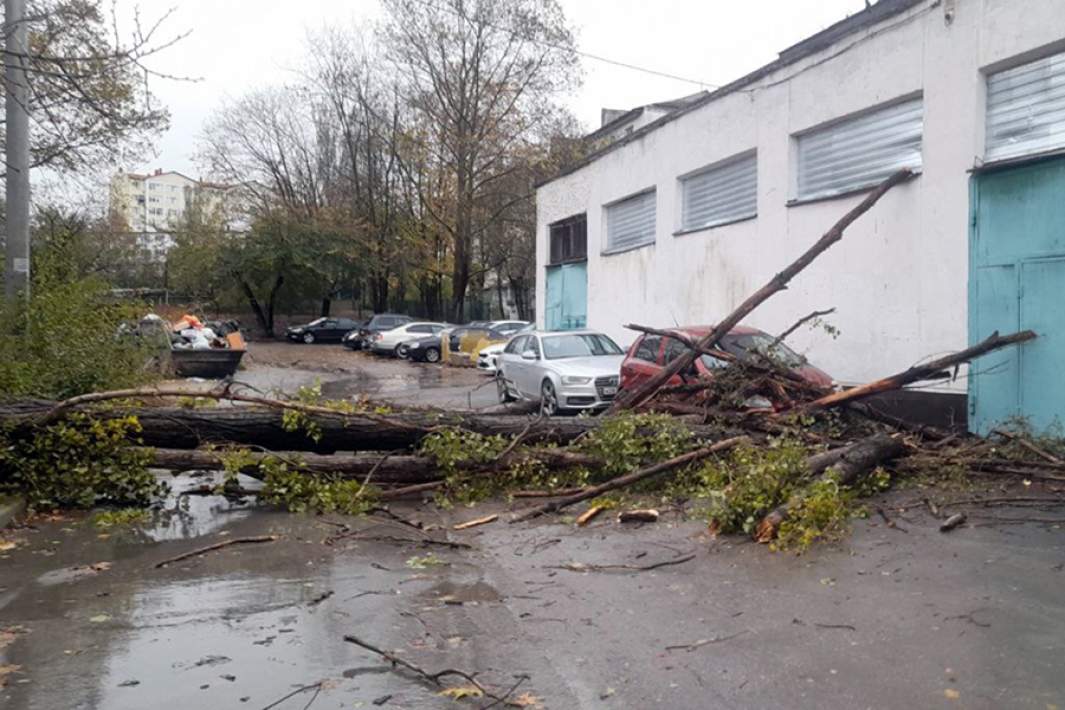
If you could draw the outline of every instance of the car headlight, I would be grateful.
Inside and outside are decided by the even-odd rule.
[[[561,378],[564,385],[583,385],[591,382],[592,378],[588,376],[564,376]]]

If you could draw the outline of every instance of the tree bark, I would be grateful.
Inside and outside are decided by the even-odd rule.
[[[802,255],[737,307],[732,313],[719,323],[691,349],[678,357],[638,388],[628,393],[622,392],[611,407],[611,412],[634,408],[646,402],[672,377],[690,367],[700,352],[711,348],[763,302],[786,287],[793,278],[812,263],[817,257],[842,238],[844,230],[859,217],[867,211],[894,186],[913,178],[913,172],[908,169],[902,169],[893,174],[876,188],[858,205],[851,210]]]
[[[881,463],[897,456],[907,449],[905,443],[900,435],[876,434],[844,447],[812,456],[806,460],[811,476],[835,474],[840,485],[851,486],[863,475]],[[788,518],[790,501],[779,506],[764,517],[758,525],[755,534],[755,539],[760,542],[768,542],[776,538],[780,525]]]
[[[900,389],[906,385],[916,382],[935,378],[944,372],[990,352],[1010,345],[1022,343],[1037,338],[1036,332],[1028,330],[1001,337],[997,331],[980,343],[967,349],[937,359],[921,365],[917,365],[897,374],[863,385],[822,397],[800,408],[806,410],[823,409],[854,401],[880,393]]]
[[[254,478],[260,478],[258,466],[264,459],[278,459],[307,472],[347,479],[363,480],[373,472],[371,484],[387,486],[403,486],[444,480],[442,473],[431,457],[396,454],[388,452],[369,452],[340,455],[324,455],[295,451],[266,452],[248,452],[242,455],[250,462],[241,472]],[[223,470],[225,453],[221,451],[156,448],[147,450],[153,468],[175,471],[206,470]],[[601,466],[601,462],[593,457],[557,449],[549,448],[523,452],[517,452],[503,461],[489,464],[489,468],[505,466],[518,458],[538,460],[551,469],[562,469],[578,465],[593,468]],[[484,466],[477,464],[468,466],[472,472]]]

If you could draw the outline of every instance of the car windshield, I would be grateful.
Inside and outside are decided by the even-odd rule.
[[[567,334],[569,335],[548,336],[542,338],[545,359],[558,359],[593,356],[618,355],[622,354],[620,347],[604,334]]]
[[[722,339],[721,344],[724,350],[744,360],[750,360],[757,355],[767,356],[776,361],[788,367],[800,367],[805,364],[805,359],[782,343],[774,344],[776,339],[764,333],[757,334],[729,335]]]
[[[325,323],[326,319],[327,318],[320,318],[313,321],[308,324],[308,327],[321,325],[321,324]]]

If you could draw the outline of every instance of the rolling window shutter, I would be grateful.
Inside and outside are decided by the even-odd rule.
[[[618,251],[655,242],[656,214],[656,192],[652,190],[607,206],[607,251]]]
[[[1065,53],[1052,56],[989,76],[987,81],[986,160],[997,160],[1041,153],[1065,147]]]
[[[708,227],[757,215],[757,159],[754,153],[683,179],[681,183],[682,193],[682,229],[688,230]]]
[[[923,101],[919,98],[893,105],[798,136],[798,199],[805,199],[836,195],[875,185],[902,167],[918,169],[922,164]]]

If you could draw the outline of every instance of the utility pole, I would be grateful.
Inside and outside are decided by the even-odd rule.
[[[6,139],[6,256],[4,280],[6,297],[10,302],[19,295],[28,296],[30,281],[29,207],[30,197],[29,166],[29,136],[28,95],[25,67],[28,49],[25,18],[26,0],[5,0],[4,38]]]

